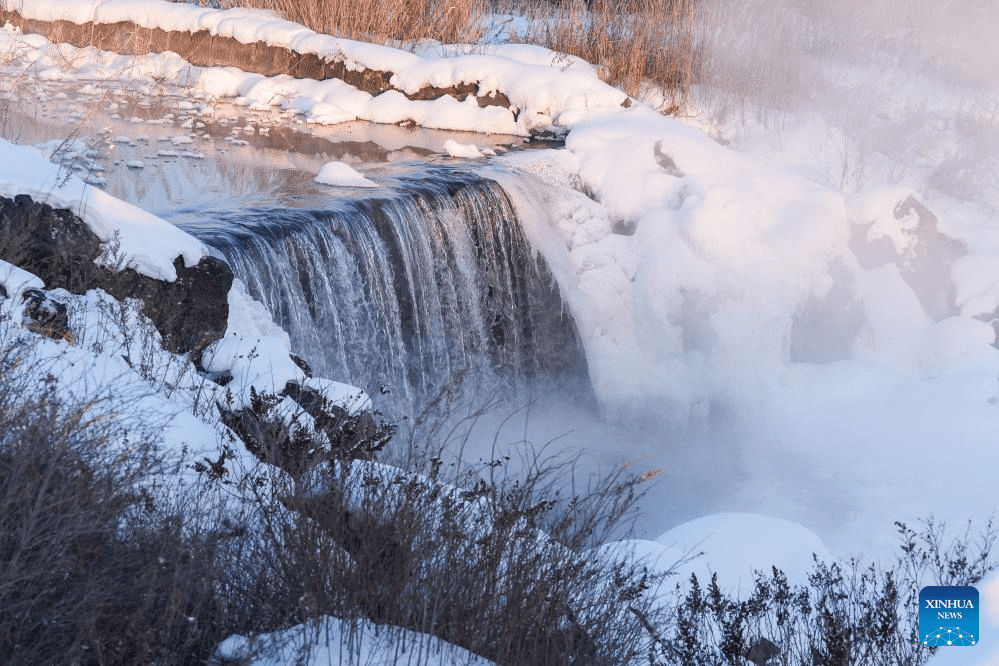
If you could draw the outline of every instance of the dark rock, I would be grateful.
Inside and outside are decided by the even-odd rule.
[[[62,287],[73,293],[82,294],[95,278],[98,268],[92,261],[101,254],[101,244],[96,235],[68,210],[58,210],[44,204],[35,203],[28,195],[18,195],[11,199],[0,196],[0,258],[35,274],[50,288]]]
[[[233,379],[232,373],[225,372],[215,376],[209,375],[210,379],[220,386],[224,387],[228,385]]]
[[[918,221],[915,229],[916,241],[912,256],[904,267],[902,276],[915,292],[927,314],[936,321],[959,314],[959,309],[956,303],[956,287],[951,276],[952,267],[958,258],[967,252],[964,245],[942,234],[938,227],[938,218],[924,205],[910,195],[895,207],[893,214],[896,219],[903,220],[915,214]]]
[[[560,127],[552,126],[544,129],[533,129],[529,130],[528,142],[532,144],[553,148],[564,147],[566,138],[568,134],[568,129]]]
[[[937,216],[913,196],[909,196],[893,208],[893,216],[900,221],[911,220],[915,215],[915,225],[908,225],[904,232],[909,240],[908,246],[903,253],[898,252],[890,239],[884,237],[868,240],[867,235],[869,227],[865,225],[853,225],[850,246],[862,268],[869,270],[891,264],[897,265],[903,278],[916,295],[926,313],[936,322],[960,313],[956,301],[956,288],[951,276],[953,264],[967,251],[963,244],[946,236],[939,231]]]
[[[332,403],[316,390],[290,381],[285,387],[281,395],[289,397],[314,419],[317,429],[328,437],[330,449],[329,456],[339,459],[357,459],[370,460],[387,444],[394,432],[394,428],[385,424],[378,424],[371,412],[367,411],[351,414],[340,406]]]
[[[685,174],[678,167],[672,157],[663,150],[662,145],[662,141],[657,141],[654,147],[654,156],[657,162],[665,172],[668,175],[680,178],[684,178]]]
[[[305,373],[306,377],[311,378],[313,377],[313,372],[310,364],[302,358],[294,354],[289,354],[291,360]]]
[[[119,300],[137,298],[143,301],[142,313],[152,320],[162,337],[164,348],[176,353],[190,353],[196,362],[201,352],[209,344],[224,335],[228,318],[228,294],[233,278],[232,270],[222,260],[206,256],[194,267],[186,267],[181,256],[174,259],[177,280],[168,282],[148,277],[130,268],[115,270],[94,263],[106,249],[93,232],[70,211],[55,209],[45,204],[34,202],[29,196],[20,195],[11,199],[0,196],[0,258],[37,275],[50,288],[63,288],[75,294],[84,294],[88,289],[101,288]]]
[[[828,273],[834,282],[822,297],[810,296],[800,304],[792,322],[788,340],[790,360],[795,363],[800,362],[822,364],[851,359],[854,340],[862,331],[866,321],[866,315],[862,304],[856,294],[856,282],[854,273],[838,258],[829,265]]]
[[[186,268],[180,256],[173,263],[178,277],[173,283],[150,278],[130,269],[119,271],[101,270],[96,285],[118,299],[137,298],[145,302],[141,312],[151,319],[162,336],[164,348],[176,353],[190,352],[195,361],[200,360],[200,354],[206,346],[224,335],[228,319],[228,294],[234,276],[228,265],[218,258],[206,256],[195,266]]]
[[[626,236],[633,236],[637,230],[637,221],[633,220],[615,220],[612,226],[612,232],[617,235]]]
[[[367,410],[352,415],[340,406],[332,403],[316,390],[289,382],[280,395],[262,395],[251,388],[251,406],[236,410],[217,404],[223,422],[242,440],[247,450],[263,462],[279,467],[296,479],[305,472],[326,459],[353,460],[357,459],[370,460],[385,446],[395,432],[394,426],[377,423],[373,414]],[[272,410],[285,397],[291,398],[315,422],[315,432],[302,426],[294,419],[287,421],[273,414]]]
[[[308,431],[295,423],[289,424],[269,414],[269,409],[279,400],[274,396],[258,396],[262,403],[255,402],[251,406],[238,410],[232,410],[217,404],[222,422],[239,437],[246,449],[262,462],[282,469],[294,478],[298,478],[306,471],[322,460],[322,447],[312,439]]]
[[[765,638],[760,638],[753,642],[746,651],[745,658],[757,666],[766,666],[780,654],[780,650],[776,644]]]
[[[75,344],[75,339],[69,327],[68,320],[68,313],[66,305],[53,299],[43,291],[38,289],[26,289],[22,294],[25,306],[25,322],[28,329],[34,332],[53,339],[62,340]]]

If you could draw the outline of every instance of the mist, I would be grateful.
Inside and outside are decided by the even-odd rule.
[[[990,44],[999,30],[999,16],[983,1],[884,0],[836,2],[825,0],[755,0],[745,3],[709,4],[706,33],[702,37],[703,84],[693,94],[707,129],[724,142],[800,123],[813,114],[828,124],[825,152],[816,179],[827,185],[851,191],[886,182],[903,182],[982,203],[994,202],[999,175],[999,74]]]

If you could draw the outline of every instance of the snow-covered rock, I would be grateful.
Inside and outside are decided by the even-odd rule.
[[[89,185],[75,175],[64,172],[36,149],[13,144],[0,138],[0,151],[5,157],[0,162],[0,196],[26,195],[55,209],[67,209],[77,216],[85,219],[88,227],[103,244],[118,238],[121,251],[128,259],[128,265],[144,275],[158,279],[171,281],[176,279],[175,257],[182,257],[184,266],[193,267],[206,253],[204,246],[191,236],[165,221],[147,212],[111,196],[99,189]]]

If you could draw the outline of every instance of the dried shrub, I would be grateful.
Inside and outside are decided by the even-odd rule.
[[[213,589],[215,535],[192,524],[193,515],[164,504],[154,486],[165,477],[152,433],[125,432],[112,415],[126,406],[107,397],[80,404],[65,404],[50,382],[28,387],[29,374],[21,372],[26,350],[5,347],[0,355],[0,664],[45,664],[198,663],[225,634]]]
[[[373,0],[361,3],[348,0],[221,0],[222,7],[247,6],[278,11],[290,20],[304,25],[321,33],[386,44],[431,39],[447,43],[474,43],[480,38],[486,4],[481,0]]]
[[[653,631],[655,638],[649,663],[656,665],[680,663],[693,665],[742,664],[744,658],[758,665],[777,664],[784,666],[844,666],[850,664],[877,666],[917,665],[926,663],[936,649],[924,646],[918,634],[919,590],[926,585],[973,585],[997,567],[992,552],[996,537],[991,521],[977,537],[969,529],[949,542],[944,541],[945,527],[929,518],[918,531],[896,522],[899,534],[897,562],[864,565],[857,557],[844,562],[815,561],[806,585],[793,585],[780,569],[756,573],[754,589],[749,597],[741,600],[724,593],[716,575],[704,587],[694,574],[685,585],[676,585],[672,618],[663,631]]]
[[[557,488],[566,488],[573,462],[539,457],[532,460],[524,476],[505,475],[503,460],[465,471],[457,485],[440,481],[440,461],[428,461],[425,476],[371,461],[334,458],[296,478],[261,467],[232,485],[260,491],[253,497],[260,523],[253,546],[234,554],[244,575],[233,581],[225,596],[247,620],[251,633],[265,633],[327,614],[345,619],[364,618],[396,628],[402,641],[407,629],[433,635],[501,664],[621,664],[635,657],[645,635],[631,605],[650,617],[659,617],[643,593],[663,579],[622,558],[595,556],[587,550],[601,541],[633,505],[640,479],[615,474],[572,497],[561,497]]]

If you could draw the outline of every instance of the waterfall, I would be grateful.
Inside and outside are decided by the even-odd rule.
[[[291,337],[294,350],[309,360],[317,374],[358,385],[371,392],[385,386],[393,397],[393,408],[405,413],[459,379],[493,396],[498,391],[522,389],[537,380],[585,379],[586,366],[578,336],[545,264],[528,246],[508,196],[496,182],[472,173],[438,165],[393,177],[394,186],[321,202],[320,208],[312,197],[303,208],[286,205],[202,213],[198,223],[184,226],[223,257]]]

